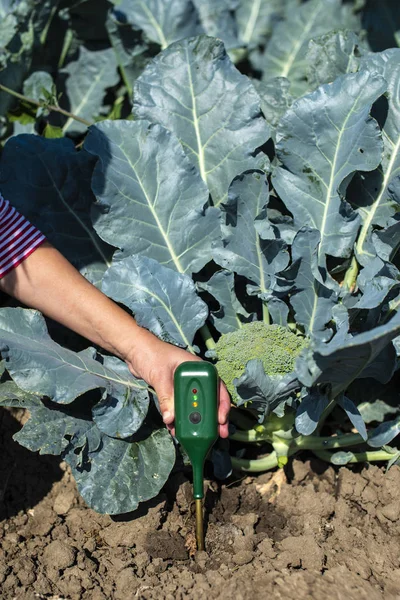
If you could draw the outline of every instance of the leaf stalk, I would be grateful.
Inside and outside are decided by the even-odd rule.
[[[53,105],[49,105],[42,102],[37,101],[31,98],[25,96],[7,87],[0,83],[0,90],[1,90],[23,101],[27,102],[36,106],[39,108],[45,108],[52,111],[60,113],[69,118],[79,122],[83,124],[88,127],[92,125],[93,123],[86,120],[65,110],[60,107]]]

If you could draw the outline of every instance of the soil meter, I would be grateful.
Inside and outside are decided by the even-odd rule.
[[[175,371],[174,380],[175,430],[176,437],[186,452],[191,462],[193,470],[193,491],[196,504],[196,537],[198,550],[204,550],[203,517],[202,499],[204,495],[203,484],[203,473],[205,460],[210,450],[218,437],[218,377],[216,369],[212,364],[205,362],[186,362],[179,365]]]

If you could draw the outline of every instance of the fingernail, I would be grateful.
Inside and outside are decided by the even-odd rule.
[[[162,416],[163,420],[166,423],[169,419],[170,421],[171,415],[172,417],[171,412],[168,411],[164,412]]]

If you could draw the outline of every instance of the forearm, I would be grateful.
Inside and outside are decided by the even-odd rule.
[[[27,306],[35,308],[98,345],[123,359],[127,360],[134,344],[142,338],[152,335],[138,326],[132,317],[88,282],[59,252],[48,243],[44,243],[31,254],[26,260],[0,280],[0,289],[14,297]]]
[[[35,308],[96,344],[126,361],[132,374],[145,380],[156,392],[164,421],[172,432],[174,418],[173,397],[173,380],[176,367],[183,362],[201,360],[181,348],[163,342],[147,330],[138,326],[131,316],[86,280],[60,253],[47,243],[43,243],[25,260],[0,280],[0,290],[13,296],[25,305]],[[220,382],[219,427],[221,437],[228,437],[227,417],[229,412],[230,400],[225,386]]]

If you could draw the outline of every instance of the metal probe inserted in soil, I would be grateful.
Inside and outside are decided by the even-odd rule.
[[[198,550],[204,550],[203,515],[203,508],[202,501],[204,494],[203,476],[205,459],[218,437],[218,377],[216,369],[212,364],[205,362],[185,362],[178,366],[175,372],[174,379],[175,425],[176,437],[186,452],[191,462],[193,470],[193,491],[196,504],[196,537]]]

